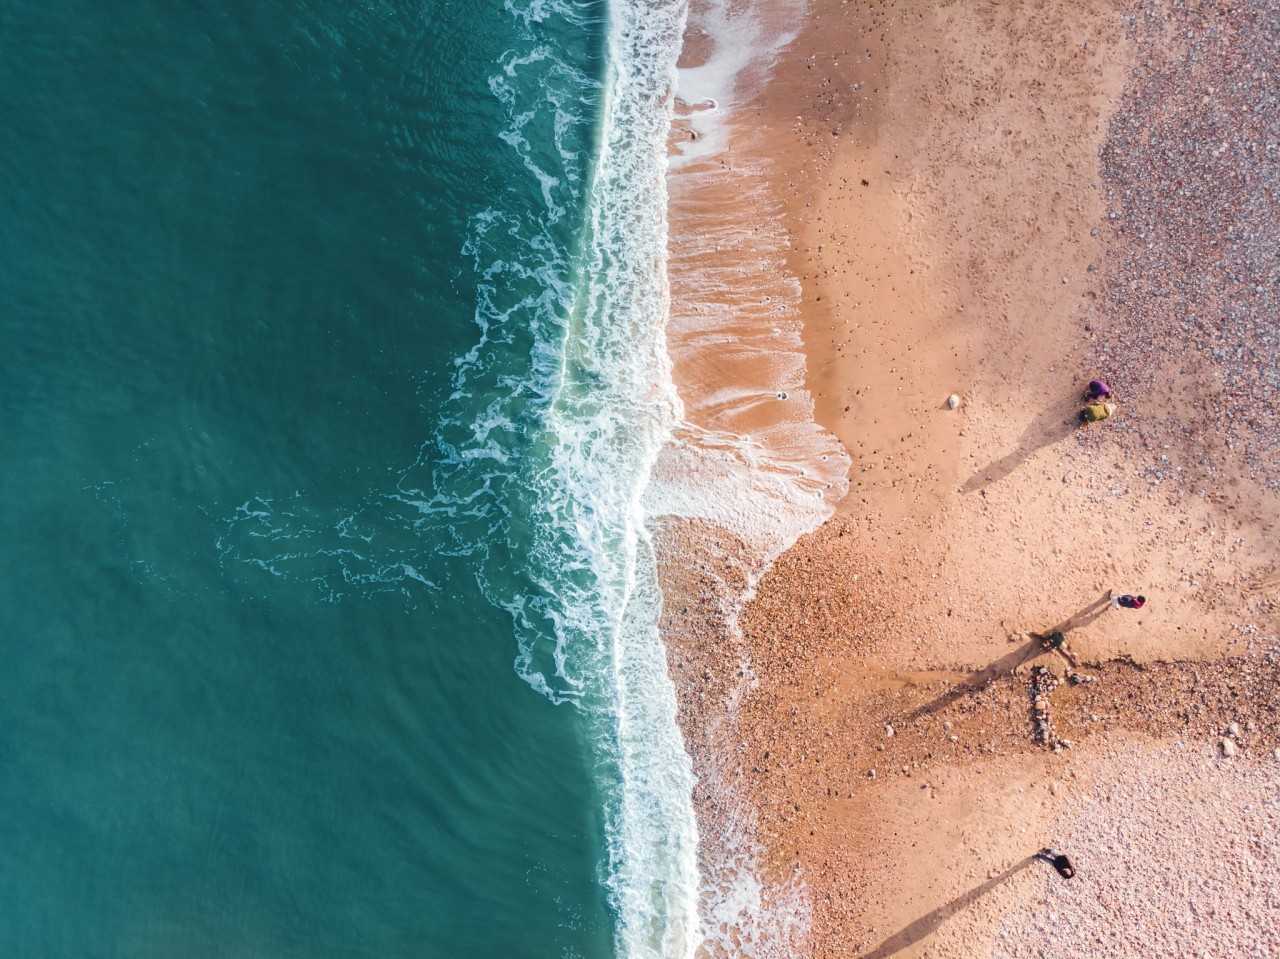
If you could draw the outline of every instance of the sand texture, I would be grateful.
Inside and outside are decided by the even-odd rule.
[[[767,315],[724,306],[713,349],[695,355],[696,326],[674,324],[677,384],[701,424],[760,430],[802,470],[806,454],[834,455],[809,428],[803,448],[786,447],[784,425],[811,417],[840,441],[852,460],[837,514],[770,564],[759,583],[735,536],[685,526],[667,548],[665,622],[685,735],[695,759],[705,869],[715,872],[727,823],[760,844],[756,854],[780,905],[804,913],[783,947],[737,948],[743,956],[1267,956],[1280,954],[1278,820],[1280,667],[1280,208],[1280,6],[1274,2],[885,3],[815,0],[769,76],[738,103],[721,166],[750,172],[750,192],[682,185],[673,222],[673,317],[683,290],[696,290],[700,316],[730,302],[687,276],[713,263],[733,264],[746,290],[790,290],[776,316],[803,323],[804,383],[785,387],[789,411],[766,403],[771,375],[796,376],[789,342],[780,368],[757,356],[724,362],[737,323],[758,353]],[[704,222],[758,224],[765,209],[785,226],[785,242],[767,230],[768,276],[725,241],[690,254],[677,237],[695,207]],[[1084,429],[1076,420],[1085,383],[1099,375],[1116,390],[1117,417]],[[1080,867],[1068,883],[1030,855],[1046,845],[1066,850]],[[1145,594],[1143,610],[1112,609],[1107,592]],[[1068,637],[1063,655],[1044,650],[1038,638],[1057,628]],[[707,954],[734,955],[731,934]]]

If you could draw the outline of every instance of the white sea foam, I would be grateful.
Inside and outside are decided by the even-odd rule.
[[[847,491],[849,458],[836,439],[814,421],[814,405],[806,386],[798,280],[787,269],[789,246],[781,204],[770,188],[771,159],[768,146],[734,121],[734,110],[758,93],[804,11],[804,0],[693,0],[689,33],[698,37],[706,60],[679,72],[680,128],[695,135],[677,137],[671,171],[672,216],[679,226],[671,238],[673,301],[670,339],[679,358],[694,372],[709,368],[713,382],[693,384],[687,417],[660,458],[647,499],[651,515],[700,520],[733,533],[744,553],[731,559],[747,588],[724,583],[721,612],[729,630],[725,651],[735,656],[739,686],[730,692],[717,737],[725,749],[700,752],[702,788],[717,794],[715,852],[704,859],[701,908],[709,955],[791,959],[807,938],[809,908],[802,875],[781,888],[765,889],[760,879],[761,848],[752,809],[732,792],[738,759],[732,753],[736,707],[756,680],[736,621],[768,566],[800,537],[826,520]]]
[[[734,188],[757,217],[750,237],[742,236],[742,219],[703,216],[689,233],[668,239],[667,146],[673,80],[686,103],[715,102],[690,118],[699,135],[671,164],[680,171],[678,206],[724,175],[710,157],[728,142],[730,116],[791,37],[764,24],[750,4],[708,0],[697,5],[699,25],[713,41],[707,63],[675,75],[672,69],[687,17],[683,0],[662,3],[616,0],[611,7],[610,70],[603,109],[604,136],[593,185],[584,284],[566,337],[557,434],[557,487],[567,492],[572,529],[589,550],[599,605],[585,595],[566,609],[574,636],[613,612],[610,640],[615,679],[611,707],[620,790],[609,812],[612,887],[620,918],[620,954],[629,957],[688,957],[704,946],[724,955],[788,958],[807,934],[808,902],[801,882],[766,891],[759,879],[761,851],[750,809],[738,803],[705,876],[697,875],[697,828],[692,807],[693,775],[676,720],[675,696],[656,625],[661,601],[649,528],[662,516],[701,519],[733,532],[748,548],[747,593],[730,598],[729,627],[769,563],[804,533],[826,520],[847,489],[848,457],[833,437],[817,426],[805,384],[797,280],[784,269],[788,240],[762,164],[735,169]],[[667,321],[698,332],[699,348],[743,354],[752,372],[721,393],[702,397],[696,418],[686,418],[671,381]],[[689,261],[720,244],[740,254],[724,272],[706,266],[681,273],[680,300],[671,304],[666,271],[668,258]],[[793,0],[788,11],[775,5],[771,14],[798,17],[803,5]],[[718,769],[707,769],[708,786],[727,790]],[[742,662],[743,695],[752,679],[749,661]],[[745,413],[753,413],[751,430],[737,428]]]
[[[676,719],[675,695],[657,625],[661,602],[644,498],[659,454],[681,414],[664,342],[669,302],[666,278],[666,150],[678,53],[686,15],[683,1],[619,0],[611,5],[600,151],[591,188],[583,286],[566,335],[562,381],[554,405],[557,485],[565,491],[566,520],[590,553],[598,598],[573,609],[589,613],[585,629],[604,628],[613,681],[607,710],[618,776],[609,809],[610,886],[619,913],[619,952],[630,959],[682,959],[693,956],[702,939],[698,914],[697,829],[692,807],[693,774]]]
[[[781,51],[794,40],[805,6],[804,0],[772,0],[767,10],[759,3],[732,2],[728,0],[695,0],[693,22],[711,42],[710,54],[703,63],[680,69],[678,84],[679,98],[686,108],[682,114],[697,135],[696,139],[680,142],[671,168],[679,170],[692,163],[723,155],[730,140],[726,120],[753,90],[749,81],[767,71]],[[764,12],[769,13],[769,22],[765,23]]]
[[[478,277],[477,344],[456,359],[452,398],[437,433],[393,485],[337,517],[322,515],[294,499],[254,498],[227,520],[218,548],[223,561],[256,564],[274,575],[312,580],[328,602],[347,594],[440,588],[422,575],[434,551],[468,558],[488,599],[511,615],[517,648],[513,667],[528,684],[553,703],[579,709],[591,730],[606,808],[607,857],[604,876],[617,917],[617,952],[625,959],[691,959],[705,940],[705,923],[760,911],[761,891],[745,880],[707,907],[700,884],[692,768],[677,721],[676,700],[658,627],[661,600],[650,528],[659,514],[697,516],[780,543],[798,528],[789,510],[797,492],[821,501],[828,480],[805,471],[805,448],[789,449],[784,433],[749,436],[685,425],[665,341],[669,315],[667,149],[687,0],[611,0],[603,83],[561,58],[544,27],[552,17],[587,28],[586,11],[571,0],[508,0],[506,8],[523,30],[522,43],[502,58],[489,86],[508,118],[499,134],[543,204],[537,209],[495,207],[473,215],[465,248]],[[571,130],[598,119],[598,154],[590,158],[568,145]],[[564,249],[565,219],[587,192],[579,249]],[[790,361],[776,376],[789,384],[804,373]],[[743,876],[751,877],[752,847],[742,845]]]
[[[698,910],[697,829],[692,806],[693,774],[676,719],[676,700],[657,626],[661,602],[644,498],[657,460],[681,415],[664,343],[668,312],[666,154],[678,55],[686,14],[684,0],[617,0],[609,7],[607,70],[600,93],[599,145],[588,188],[582,244],[567,288],[558,269],[547,271],[550,317],[535,333],[534,361],[553,365],[540,433],[545,437],[545,456],[526,457],[524,482],[538,493],[538,515],[529,518],[531,589],[496,597],[512,614],[520,647],[515,668],[553,702],[575,701],[594,729],[605,809],[608,856],[606,880],[617,915],[619,954],[630,959],[689,959],[702,941]],[[491,86],[510,111],[512,126],[504,136],[539,183],[553,219],[564,209],[556,197],[557,177],[540,166],[521,131],[546,104],[523,109],[515,98],[531,89],[522,69],[546,69],[545,55],[510,57]],[[490,431],[506,427],[501,409],[473,422],[467,449],[482,457],[495,444]],[[513,266],[505,261],[495,274],[486,332],[502,328],[507,316],[496,299]],[[546,5],[512,10],[521,16],[550,16]],[[524,317],[532,307],[527,296],[510,307]]]

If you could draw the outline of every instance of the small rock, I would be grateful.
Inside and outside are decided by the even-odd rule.
[[[961,405],[961,399],[959,395],[953,393],[947,397],[947,405],[950,410],[956,410]]]
[[[886,737],[892,737],[895,735],[895,731],[893,727],[889,724],[885,724],[885,733]]]
[[[868,778],[873,780],[876,779],[876,770],[873,768],[869,769],[867,774]]]
[[[1241,728],[1238,722],[1231,722],[1227,728],[1226,735],[1234,739],[1239,737],[1241,730]]]
[[[949,733],[953,728],[953,724],[950,720],[944,721],[943,727],[944,731]]]
[[[949,741],[954,742],[952,743],[958,742],[958,736],[953,734],[949,736]]]
[[[1223,756],[1229,758],[1235,755],[1237,750],[1236,744],[1230,739],[1224,737],[1219,744]]]

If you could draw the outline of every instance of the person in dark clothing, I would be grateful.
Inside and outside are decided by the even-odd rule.
[[[1074,866],[1066,855],[1057,853],[1052,848],[1044,848],[1034,856],[1052,865],[1061,877],[1065,879],[1072,879],[1075,874]]]
[[[1041,637],[1041,643],[1043,648],[1048,650],[1061,651],[1065,643],[1065,636],[1063,632],[1059,631],[1054,631]]]
[[[1078,663],[1074,656],[1065,646],[1066,640],[1065,633],[1060,630],[1055,630],[1047,634],[1030,633],[1033,638],[1038,639],[1043,650],[1055,652],[1062,656],[1072,668],[1078,668]]]
[[[1142,609],[1146,602],[1146,597],[1142,595],[1136,595],[1124,594],[1115,598],[1112,602],[1117,608]]]

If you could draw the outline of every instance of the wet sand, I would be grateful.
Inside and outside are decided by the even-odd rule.
[[[1275,5],[1034,4],[865,4],[815,1],[766,83],[736,108],[723,162],[750,171],[750,190],[673,190],[673,352],[678,385],[694,421],[728,432],[755,431],[783,449],[788,426],[813,416],[853,458],[837,514],[775,561],[743,605],[758,559],[737,535],[686,524],[668,529],[665,622],[684,731],[698,771],[704,871],[713,876],[726,858],[721,836],[750,836],[778,902],[798,918],[774,956],[1142,955],[1273,953],[1279,861],[1272,846],[1280,780],[1275,708],[1280,702],[1277,405],[1277,230],[1264,202],[1275,164]],[[1029,669],[1068,670],[1029,634],[1063,628],[1083,682],[1058,686],[1041,703],[1053,720],[1047,743],[1037,742]],[[1097,375],[1116,388],[1120,415],[1084,431],[1073,422],[1084,383]],[[832,488],[821,434],[808,427],[787,468],[813,469],[815,496]],[[692,203],[723,228],[722,239],[689,258],[678,252]],[[1066,899],[1056,874],[1026,857],[1047,844],[1066,846],[1081,868]],[[691,350],[685,303],[721,315],[710,349]],[[803,332],[771,366],[761,324],[795,318]],[[770,235],[767,271],[745,264],[733,224]],[[1110,609],[1107,590],[1146,594],[1142,611]],[[697,276],[721,270],[719,299]]]

